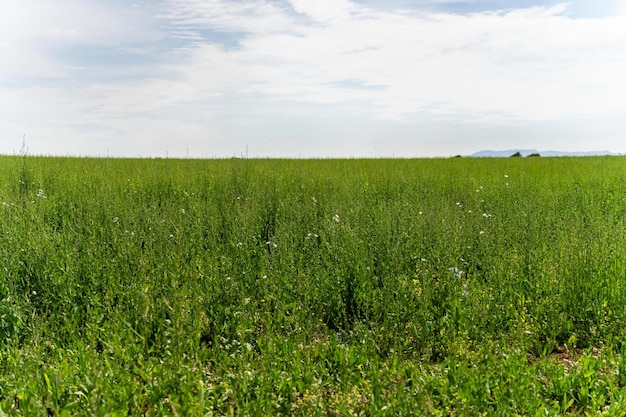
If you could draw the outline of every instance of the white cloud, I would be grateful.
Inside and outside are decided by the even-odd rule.
[[[0,79],[8,77],[70,77],[72,66],[57,53],[69,47],[84,45],[88,47],[115,47],[156,41],[158,37],[155,25],[150,17],[143,15],[142,10],[130,7],[121,7],[102,1],[93,1],[71,0],[53,2],[45,0],[3,0],[0,4],[0,34],[7,58],[0,66]]]
[[[454,114],[493,113],[496,119],[544,120],[581,114],[597,114],[624,110],[624,102],[615,92],[616,84],[621,85],[626,68],[626,55],[620,41],[626,38],[626,28],[623,18],[595,20],[573,20],[564,16],[565,6],[541,7],[505,12],[467,15],[386,13],[362,9],[361,13],[341,14],[324,2],[303,1],[292,1],[296,7],[320,19],[324,9],[324,20],[341,15],[344,20],[321,26],[289,23],[290,31],[254,33],[241,39],[239,48],[231,51],[212,45],[203,45],[189,51],[188,60],[177,70],[199,88],[214,92],[229,92],[320,104],[363,101],[376,116],[400,119],[411,113],[433,109],[438,117]],[[221,14],[232,12],[227,20],[236,28],[238,12],[226,1],[219,10]],[[376,89],[337,88],[348,79],[366,86],[380,86]],[[272,19],[288,21],[289,15],[276,7]],[[213,19],[212,11],[206,10],[208,23]],[[343,1],[339,9],[355,6]],[[249,17],[247,12],[240,17],[245,21]]]
[[[171,23],[175,29],[174,35],[181,34],[185,37],[190,37],[195,40],[203,40],[201,32],[209,30],[224,32],[231,32],[241,35],[241,33],[250,33],[259,34],[290,30],[294,25],[294,19],[277,4],[263,0],[245,1],[199,0],[165,0],[159,17]]]
[[[320,22],[327,22],[344,19],[350,16],[351,11],[355,9],[355,5],[351,2],[347,0],[289,0],[295,11],[307,15],[313,19]]]
[[[326,145],[325,156],[338,149],[337,138],[361,137],[372,146],[386,149],[374,135],[385,138],[393,130],[408,147],[415,128],[427,136],[432,149],[437,137],[459,137],[469,129],[514,132],[532,123],[543,126],[575,120],[597,120],[608,115],[612,124],[603,133],[608,138],[626,134],[614,121],[626,115],[626,103],[619,92],[626,91],[626,49],[626,14],[594,19],[570,19],[566,5],[463,14],[429,13],[418,10],[380,10],[345,0],[164,0],[159,11],[93,0],[53,2],[41,0],[6,0],[0,4],[0,50],[4,58],[0,70],[0,114],[6,117],[0,126],[0,133],[20,138],[23,132],[35,137],[43,153],[60,145],[51,137],[71,137],[73,149],[103,151],[118,137],[115,147],[129,154],[150,154],[150,139],[157,154],[189,140],[189,147],[231,154],[233,149],[258,140],[267,151],[258,154],[297,154],[298,146],[311,152]],[[57,52],[76,45],[86,48],[104,48],[144,57],[133,63],[77,62]],[[358,148],[356,139],[345,139],[340,152]],[[299,145],[292,137],[305,138],[307,145]],[[315,135],[330,138],[316,143]]]

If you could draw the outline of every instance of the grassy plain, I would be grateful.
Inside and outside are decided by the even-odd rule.
[[[29,157],[0,157],[0,415],[368,415],[622,415],[626,414],[626,163],[623,157],[393,160],[132,160]]]

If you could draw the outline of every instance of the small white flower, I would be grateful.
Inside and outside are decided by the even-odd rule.
[[[43,195],[43,189],[39,188],[41,189],[38,190],[37,197],[40,197],[40,199]]]
[[[481,230],[479,233],[480,235],[484,235],[485,233],[485,232]]]
[[[459,268],[454,267],[450,267],[449,270],[452,274],[452,276],[454,279],[458,278],[465,273],[464,272],[464,271],[457,269]]]
[[[244,244],[242,242],[238,242],[236,246],[239,247],[240,247]]]
[[[183,216],[186,212],[184,208],[181,209],[181,214],[183,214]]]
[[[341,222],[340,221],[339,215],[337,214],[336,213],[333,217],[333,220],[337,223]]]

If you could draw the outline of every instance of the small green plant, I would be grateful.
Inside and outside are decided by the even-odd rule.
[[[32,188],[32,175],[29,168],[28,163],[28,147],[26,144],[25,135],[24,135],[21,146],[19,155],[20,159],[20,164],[18,170],[18,189],[20,194],[23,195],[27,194]]]

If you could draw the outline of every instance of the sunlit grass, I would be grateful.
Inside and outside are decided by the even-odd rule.
[[[577,158],[388,160],[137,160],[1,157],[0,162],[0,410],[9,415],[337,415],[547,415],[624,412],[626,269],[626,160],[619,157]]]

